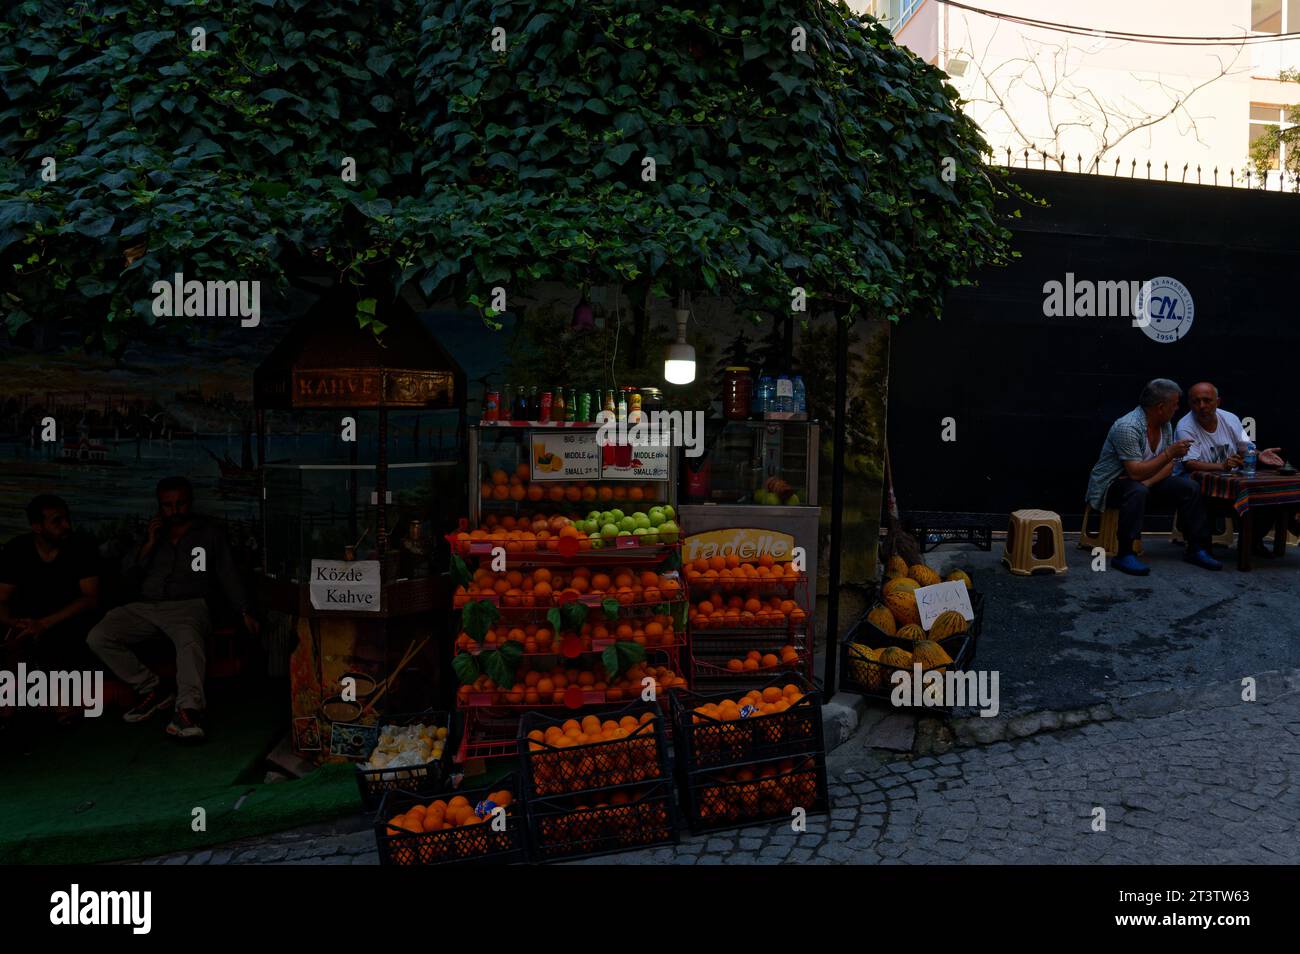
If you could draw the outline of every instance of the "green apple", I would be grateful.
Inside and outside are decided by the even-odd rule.
[[[632,535],[639,538],[644,537],[648,533],[647,529],[640,527],[636,527],[631,531]],[[643,539],[640,543],[644,543]]]
[[[598,514],[596,518],[598,524],[602,526],[608,523],[614,522],[614,517],[610,511],[603,511]]]
[[[668,519],[661,506],[654,506],[649,509],[647,516],[651,526],[658,527],[664,520]]]
[[[631,533],[637,526],[635,519],[629,516],[625,516],[618,520],[618,527],[621,532],[625,534]]]
[[[642,541],[643,545],[657,545],[660,541],[660,536],[658,528],[649,528],[644,531],[644,535]],[[641,532],[640,530],[635,532]]]
[[[665,517],[669,520],[675,520],[675,509],[670,505],[665,504],[662,508]]]
[[[618,526],[613,522],[603,524],[600,531],[601,536],[607,540],[611,540],[618,536],[619,530]]]
[[[791,506],[796,506],[800,505],[801,501],[797,494],[791,494],[786,501],[786,505]]]
[[[625,516],[624,512],[620,509],[617,508],[610,511],[611,516],[614,521],[621,521]]]
[[[646,529],[650,528],[652,524],[648,516],[644,513],[633,514],[631,518],[637,528]]]
[[[604,540],[600,533],[594,532],[589,535],[592,549],[600,549],[604,547]]]
[[[663,523],[657,528],[660,541],[667,544],[675,543],[679,535],[679,529],[675,522],[668,520]]]
[[[589,522],[594,522],[600,519],[601,513],[598,511],[593,510],[587,514],[586,519]]]

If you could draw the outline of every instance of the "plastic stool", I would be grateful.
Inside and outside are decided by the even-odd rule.
[[[1096,512],[1091,509],[1090,505],[1086,504],[1081,524],[1078,547],[1090,551],[1095,547],[1101,546],[1108,557],[1114,558],[1118,552],[1118,509],[1112,508],[1101,511],[1098,532],[1094,534],[1090,533],[1089,528],[1091,517]],[[1142,554],[1142,542],[1138,538],[1134,543],[1133,550],[1136,556]]]
[[[1027,576],[1040,571],[1063,573],[1068,571],[1064,556],[1063,535],[1060,515],[1050,511],[1029,509],[1016,511],[1011,514],[1006,543],[1002,561],[1014,575]]]

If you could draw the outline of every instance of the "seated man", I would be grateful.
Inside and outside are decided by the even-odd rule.
[[[1175,441],[1171,422],[1177,413],[1182,391],[1174,381],[1155,378],[1142,389],[1139,406],[1113,423],[1104,442],[1101,455],[1090,476],[1087,499],[1090,506],[1101,513],[1107,506],[1119,508],[1118,551],[1112,566],[1130,575],[1147,575],[1151,570],[1133,554],[1133,546],[1140,533],[1148,497],[1164,498],[1176,506],[1187,541],[1185,560],[1204,569],[1220,570],[1223,565],[1208,553],[1212,535],[1199,489],[1190,477],[1173,475],[1175,463],[1187,453],[1191,441]]]
[[[26,515],[32,532],[15,537],[0,553],[0,633],[5,634],[7,647],[23,659],[29,652],[31,665],[46,672],[84,670],[96,662],[85,646],[99,598],[98,554],[91,542],[73,533],[68,505],[58,496],[42,493],[27,504]]]
[[[89,644],[111,670],[137,692],[137,702],[124,716],[126,722],[140,722],[175,703],[175,712],[166,732],[181,740],[202,740],[204,734],[206,638],[212,629],[208,599],[221,590],[241,613],[246,626],[253,635],[259,631],[251,604],[220,525],[191,511],[193,496],[191,485],[184,477],[168,477],[157,484],[158,514],[149,522],[146,542],[126,559],[126,570],[141,578],[142,600],[111,610],[90,633]],[[170,638],[176,649],[176,686],[164,685],[158,676],[142,664],[129,646],[160,635]],[[203,549],[203,569],[196,569],[195,547]]]
[[[1180,472],[1192,473],[1229,471],[1241,466],[1249,441],[1237,416],[1220,408],[1220,393],[1212,383],[1202,382],[1193,386],[1188,392],[1191,411],[1181,418],[1176,428],[1176,437],[1190,442],[1188,453],[1180,463]],[[1257,555],[1270,558],[1273,554],[1262,543],[1271,528],[1269,520],[1258,520],[1254,526],[1253,552]],[[1279,468],[1284,462],[1277,452],[1282,448],[1269,448],[1258,452],[1258,463]]]

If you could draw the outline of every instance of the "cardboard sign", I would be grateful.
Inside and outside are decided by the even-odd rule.
[[[710,531],[686,537],[682,556],[683,562],[701,558],[735,555],[743,562],[755,562],[760,556],[768,555],[778,562],[790,562],[795,541],[792,535],[769,529],[739,528]]]
[[[603,465],[600,473],[601,479],[658,480],[668,480],[670,461],[673,450],[671,446],[647,445],[631,444],[631,464],[627,466]]]
[[[335,561],[313,560],[311,566],[309,590],[311,604],[316,610],[348,612],[367,612],[380,613],[381,607],[380,562],[376,561]]]
[[[599,479],[601,475],[601,451],[594,431],[535,431],[529,434],[531,479],[535,481],[584,479]]]
[[[937,616],[948,610],[956,610],[968,621],[974,620],[974,613],[967,589],[962,581],[952,581],[918,588],[914,591],[920,616],[920,625],[928,632]]]

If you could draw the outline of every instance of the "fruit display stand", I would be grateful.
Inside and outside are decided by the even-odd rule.
[[[398,789],[386,793],[373,822],[380,865],[454,865],[522,862],[526,860],[526,826],[516,778],[508,775],[493,787],[453,793],[439,799]]]
[[[472,514],[449,538],[458,585],[452,601],[459,625],[453,666],[461,682],[456,705],[466,716],[457,762],[515,756],[521,715],[535,710],[562,713],[634,700],[652,682],[658,693],[689,684],[685,589],[680,572],[680,545],[671,502],[670,467],[657,480],[578,478],[590,465],[580,462],[574,479],[555,480],[567,473],[533,428],[491,427],[471,440],[474,474]],[[611,505],[609,512],[586,508]]]
[[[701,557],[685,565],[693,686],[743,691],[766,683],[775,671],[791,671],[811,680],[814,654],[814,621],[806,609],[809,603],[807,575],[785,571],[785,566],[766,555],[753,562],[742,562],[734,556]]]
[[[551,718],[541,713],[528,713],[522,721],[519,745],[531,855],[537,861],[568,859],[675,843],[678,839],[666,718],[657,703],[635,702],[623,707],[598,710],[577,718]]]
[[[694,832],[736,827],[771,820],[790,820],[793,809],[802,808],[808,815],[825,813],[829,808],[826,757],[820,707],[820,691],[797,673],[782,673],[748,694],[724,693],[703,694],[688,690],[675,690],[671,695],[679,795],[688,826]]]

